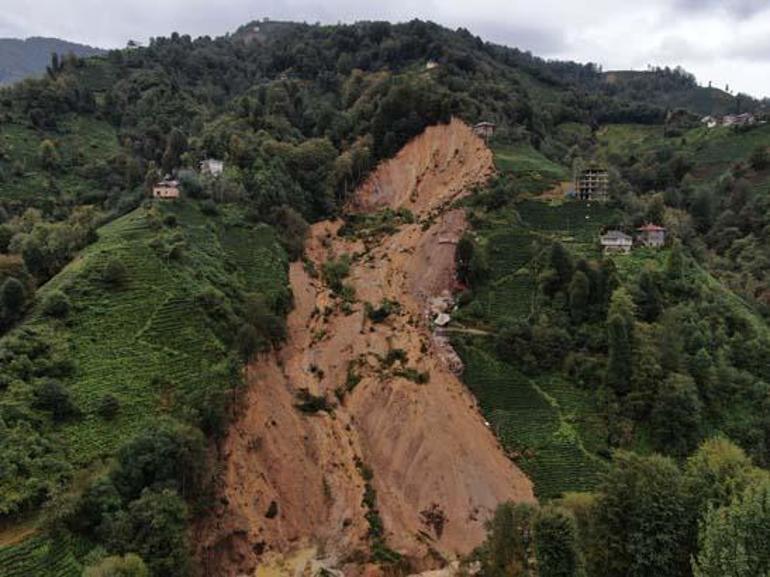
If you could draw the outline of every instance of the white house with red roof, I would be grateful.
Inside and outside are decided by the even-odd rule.
[[[637,229],[638,232],[637,241],[644,246],[658,248],[664,246],[666,238],[666,228],[651,223],[647,223]]]

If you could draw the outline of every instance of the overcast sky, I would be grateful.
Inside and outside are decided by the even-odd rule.
[[[377,2],[363,0],[0,0],[0,37],[53,36],[103,47],[123,47],[129,38],[145,42],[151,36],[165,36],[174,31],[195,36],[224,34],[251,20],[266,18],[328,23],[347,22],[364,19],[385,19],[394,22],[415,18],[428,19],[453,28],[462,26],[487,40],[522,48],[544,57],[598,62],[606,69],[644,69],[649,65],[680,65],[696,74],[699,81],[759,96],[770,96],[770,0],[467,0],[381,0]]]

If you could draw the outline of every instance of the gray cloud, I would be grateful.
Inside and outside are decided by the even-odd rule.
[[[674,4],[676,8],[684,12],[694,13],[715,12],[721,12],[726,13],[738,19],[746,19],[766,10],[769,7],[768,0],[675,0]]]
[[[750,40],[741,39],[725,49],[725,56],[729,58],[741,59],[750,62],[765,64],[770,64],[770,38],[763,36],[759,38],[754,38]]]
[[[487,41],[509,46],[513,46],[528,50],[537,55],[546,56],[561,53],[568,49],[568,44],[562,30],[556,28],[527,26],[502,21],[498,22],[483,21],[464,24],[472,33]]]
[[[714,59],[715,55],[714,51],[705,49],[694,45],[691,41],[686,38],[676,34],[669,34],[661,38],[657,46],[651,53],[659,60],[670,63],[672,66],[683,61],[691,62],[710,61]]]

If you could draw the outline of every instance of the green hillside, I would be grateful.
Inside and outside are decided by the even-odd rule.
[[[186,577],[194,572],[190,526],[212,505],[209,481],[217,468],[214,447],[228,425],[246,359],[281,345],[292,298],[286,286],[288,261],[301,259],[308,224],[344,216],[351,193],[377,165],[426,128],[454,118],[497,125],[490,143],[498,174],[460,203],[468,210],[469,233],[458,243],[459,309],[452,314],[455,344],[466,365],[464,378],[509,457],[532,478],[540,507],[502,507],[491,524],[490,541],[477,552],[487,577],[506,577],[548,550],[579,551],[589,577],[691,577],[691,560],[721,559],[719,535],[741,533],[723,529],[762,499],[742,492],[747,485],[763,491],[770,448],[770,129],[761,102],[700,86],[681,68],[604,74],[596,64],[544,60],[522,50],[488,43],[466,31],[415,20],[406,23],[368,22],[328,26],[266,21],[248,23],[230,36],[193,38],[182,33],[153,39],[147,47],[48,60],[46,74],[0,89],[0,575],[76,576],[86,566],[127,563],[124,554],[139,554],[152,577]],[[666,227],[666,246],[609,258],[599,252],[598,235],[611,228],[633,234],[646,222]],[[586,161],[606,166],[610,177],[608,203],[570,201],[558,188]],[[753,126],[704,128],[697,116],[736,111],[756,112]],[[167,174],[179,180],[182,201],[150,202],[152,186]],[[216,179],[198,173],[199,162],[209,157],[224,160],[224,173]],[[405,558],[382,571],[397,576],[426,567]],[[729,542],[729,547],[758,557],[756,542]]]
[[[56,131],[49,131],[43,134],[22,122],[10,122],[0,125],[0,150],[7,160],[1,178],[3,200],[10,206],[33,206],[44,207],[52,204],[53,198],[71,205],[95,203],[107,197],[107,193],[102,190],[99,171],[109,170],[108,163],[119,151],[117,133],[110,124],[100,119],[86,116],[69,115],[59,123]],[[47,139],[53,143],[57,151],[56,167],[51,168],[42,167],[40,151],[41,143]]]
[[[7,427],[2,449],[3,459],[17,473],[2,476],[2,506],[5,511],[23,511],[40,502],[41,497],[88,468],[115,454],[125,442],[166,416],[193,423],[212,433],[223,427],[226,396],[240,383],[238,352],[232,336],[249,295],[259,295],[269,306],[280,310],[286,300],[287,258],[270,226],[248,222],[234,206],[204,213],[198,203],[147,204],[99,229],[99,240],[82,252],[77,259],[37,292],[38,301],[25,322],[0,341],[5,389],[0,408]],[[15,548],[0,551],[0,564],[35,563],[56,575],[67,575],[64,553],[51,555],[26,542]],[[53,380],[62,396],[41,405],[40,395]],[[70,304],[66,313],[52,312],[50,302],[55,295]]]
[[[623,227],[628,217],[619,204],[605,205],[597,202],[520,200],[501,208],[483,208],[490,197],[481,192],[472,212],[474,225],[469,273],[470,290],[460,299],[465,303],[455,319],[462,327],[482,329],[489,336],[465,336],[459,331],[454,341],[466,365],[464,380],[479,399],[483,412],[516,462],[532,476],[537,494],[544,499],[594,487],[609,464],[610,449],[621,447],[645,454],[656,450],[680,456],[691,451],[700,439],[721,433],[741,442],[759,462],[766,462],[765,441],[754,434],[762,422],[769,372],[762,358],[770,348],[770,331],[756,306],[738,297],[683,252],[681,246],[658,250],[636,248],[631,255],[603,259],[597,239],[605,228]],[[669,398],[664,379],[682,379],[697,391],[694,408],[698,416],[685,428],[660,420],[677,400]],[[633,351],[620,382],[615,382],[613,333],[607,324],[615,309],[636,318],[629,326]],[[724,149],[727,159],[738,147],[737,142]],[[576,275],[584,279],[586,289],[578,289]],[[619,127],[610,127],[605,133],[618,134]]]
[[[699,86],[691,75],[680,69],[671,70],[667,68],[644,71],[622,70],[608,71],[604,73],[604,80],[609,90],[620,92],[630,99],[638,99],[649,98],[651,87],[654,92],[655,100],[670,109],[684,108],[703,116],[708,115],[721,116],[745,111],[752,108],[753,102],[747,97],[743,104],[745,108],[741,110],[741,99],[719,88]]]
[[[494,337],[475,337],[456,340],[466,366],[464,380],[479,399],[482,409],[503,443],[533,480],[539,498],[551,498],[568,491],[584,490],[593,487],[607,464],[597,454],[607,451],[607,428],[597,399],[588,391],[575,386],[569,378],[551,370],[535,375],[525,375],[518,366],[497,357]],[[618,218],[613,209],[598,203],[574,202],[545,203],[526,199],[505,210],[492,212],[476,225],[477,243],[488,259],[489,275],[480,286],[474,286],[474,299],[461,313],[460,321],[497,330],[509,324],[524,322],[536,316],[541,308],[538,280],[542,265],[539,261],[540,254],[551,242],[561,242],[575,254],[591,258],[598,258],[598,233],[609,223]]]

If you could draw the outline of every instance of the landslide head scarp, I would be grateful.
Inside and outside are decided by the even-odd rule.
[[[474,186],[484,183],[494,171],[493,156],[483,140],[474,134],[470,126],[458,119],[453,119],[447,124],[431,126],[403,147],[395,157],[382,163],[356,192],[351,203],[351,211],[366,212],[387,208],[405,207],[418,214],[423,214],[444,205],[470,191]]]

